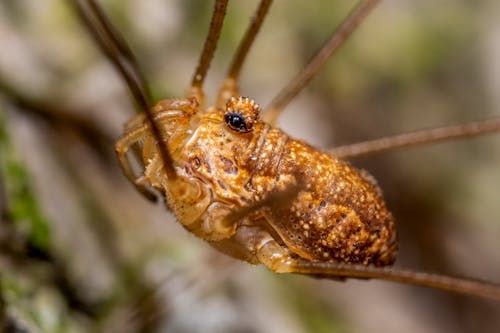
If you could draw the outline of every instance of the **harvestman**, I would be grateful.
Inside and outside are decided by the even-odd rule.
[[[500,119],[420,131],[332,149],[328,154],[292,138],[274,126],[277,118],[284,108],[304,87],[375,6],[380,0],[361,0],[304,69],[282,90],[264,111],[262,121],[260,106],[249,98],[239,96],[238,80],[243,63],[270,7],[272,0],[262,0],[233,60],[231,67],[220,89],[214,106],[207,108],[202,87],[220,34],[228,0],[216,0],[210,27],[198,65],[184,99],[164,99],[153,106],[149,92],[132,52],[94,0],[73,0],[75,8],[98,44],[126,82],[141,112],[125,125],[125,134],[116,142],[116,151],[125,174],[135,187],[150,200],[156,198],[152,188],[164,195],[168,206],[185,228],[226,254],[255,264],[262,263],[275,272],[299,273],[332,278],[376,278],[419,285],[500,300],[500,285],[477,280],[421,272],[392,267],[397,251],[395,223],[383,200],[381,191],[372,176],[351,166],[339,158],[349,157],[407,146],[500,131]],[[127,158],[129,147],[139,144],[145,169],[141,176],[136,176]]]

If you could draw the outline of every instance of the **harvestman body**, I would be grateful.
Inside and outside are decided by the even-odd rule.
[[[237,81],[242,64],[270,6],[271,0],[262,0],[233,62],[227,78],[220,89],[215,106],[206,108],[202,85],[216,46],[228,1],[217,0],[208,37],[186,99],[164,99],[151,108],[149,93],[130,50],[94,1],[74,1],[77,11],[103,50],[125,79],[141,109],[145,111],[127,123],[124,134],[115,145],[124,173],[140,192],[151,198],[150,187],[165,195],[167,205],[186,229],[228,255],[256,264],[262,263],[275,272],[293,272],[336,278],[350,277],[379,278],[433,287],[500,300],[500,286],[484,282],[381,266],[393,265],[397,250],[395,223],[383,200],[381,191],[373,177],[365,171],[356,169],[336,156],[349,156],[407,145],[478,134],[499,130],[500,125],[498,120],[412,133],[398,137],[350,146],[328,153],[320,151],[299,140],[294,139],[273,125],[281,110],[310,80],[326,60],[343,42],[379,1],[369,0],[361,1],[307,67],[275,99],[265,113],[267,122],[261,119],[261,108],[251,99],[240,96]],[[127,152],[132,145],[140,145],[145,170],[140,177],[135,175],[127,159]]]
[[[200,113],[197,98],[161,101],[152,109],[155,120],[161,127],[163,137],[168,138],[167,145],[175,164],[177,179],[171,180],[166,177],[160,155],[155,146],[156,141],[144,123],[127,129],[127,134],[116,143],[118,156],[128,170],[125,154],[132,143],[143,140],[143,156],[146,167],[140,182],[148,184],[165,194],[168,205],[185,228],[204,239],[223,252],[252,263],[263,263],[275,271],[290,271],[286,264],[298,258],[310,260],[382,265],[392,264],[395,258],[396,240],[394,222],[382,199],[380,190],[369,174],[358,171],[346,163],[289,137],[282,131],[273,127],[259,119],[260,107],[248,98],[231,97],[225,107],[212,107]],[[245,217],[233,212],[246,211]]]

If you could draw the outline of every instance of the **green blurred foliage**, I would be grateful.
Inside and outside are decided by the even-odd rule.
[[[7,121],[3,112],[0,115],[0,150],[2,155],[0,159],[0,172],[2,172],[5,183],[6,194],[8,199],[7,213],[12,223],[27,234],[28,242],[35,248],[45,251],[49,250],[50,242],[50,226],[46,218],[41,211],[31,187],[31,178],[22,163],[16,156],[15,152],[9,138],[7,128]]]

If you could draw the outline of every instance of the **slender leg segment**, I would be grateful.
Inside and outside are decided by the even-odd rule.
[[[187,97],[194,97],[198,99],[202,110],[205,109],[205,99],[202,87],[204,81],[217,46],[227,8],[228,0],[216,0],[208,34],[205,40],[204,46],[195,72],[192,78],[191,85],[187,93]]]
[[[148,87],[140,70],[137,62],[131,50],[123,38],[113,26],[100,6],[93,0],[74,0],[73,3],[79,17],[102,51],[118,72],[126,83],[139,108],[137,112],[142,112],[150,107],[151,103],[151,97]]]
[[[254,42],[272,3],[272,0],[261,0],[259,5],[243,38],[234,57],[226,78],[220,88],[217,99],[216,106],[220,108],[224,107],[225,104],[229,98],[239,95],[238,81],[242,67],[250,49]]]
[[[151,128],[154,136],[159,143],[164,142],[159,126],[155,123],[151,109],[153,103],[150,93],[133,54],[122,36],[120,35],[107,18],[104,12],[94,0],[73,0],[73,4],[78,14],[78,15],[106,56],[125,81],[134,98],[141,112],[145,112],[146,116],[151,124]],[[177,178],[172,159],[165,144],[159,144],[159,150],[165,167],[165,171],[168,178],[173,179]]]
[[[287,250],[281,247],[276,241],[272,240],[260,245],[257,251],[257,256],[260,261],[273,271],[283,273],[298,273],[311,275],[317,275],[323,277],[339,278],[339,277],[368,279],[374,278],[403,283],[417,285],[486,298],[500,301],[500,285],[478,280],[469,279],[409,270],[394,267],[380,268],[380,267],[345,264],[330,262],[309,261],[298,258],[293,258],[289,255]]]
[[[329,152],[333,155],[340,158],[348,158],[383,152],[414,146],[458,139],[489,134],[500,131],[500,117],[486,120],[451,126],[422,130],[368,141],[342,146],[330,149]]]
[[[335,31],[325,44],[313,57],[303,70],[294,78],[290,82],[287,86],[282,89],[265,110],[264,119],[274,126],[280,114],[293,98],[300,93],[303,89],[319,71],[328,60],[333,53],[339,48],[362,22],[372,10],[381,0],[361,0],[355,8],[350,13],[347,17]]]

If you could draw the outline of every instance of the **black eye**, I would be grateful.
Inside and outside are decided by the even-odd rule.
[[[246,132],[248,131],[247,126],[245,119],[241,113],[237,112],[232,112],[228,113],[224,116],[226,124],[231,128],[239,132]]]

